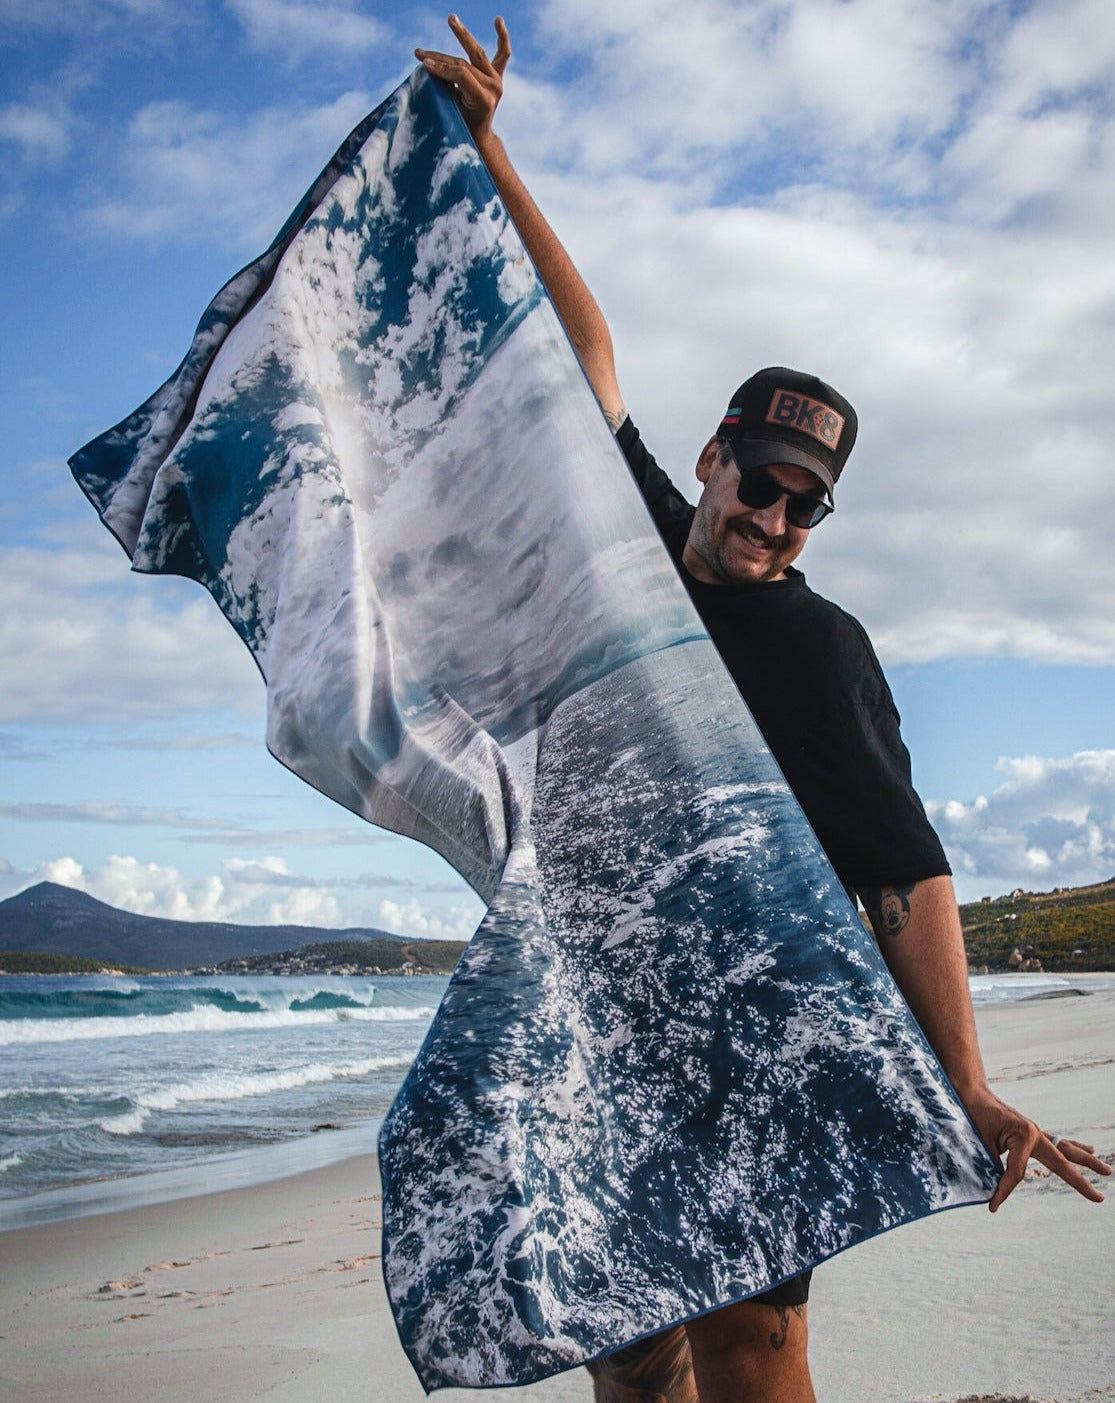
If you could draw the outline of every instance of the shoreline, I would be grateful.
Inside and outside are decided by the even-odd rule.
[[[135,1208],[170,1204],[241,1189],[250,1189],[276,1180],[292,1178],[356,1158],[375,1155],[380,1119],[215,1156],[199,1164],[181,1166],[142,1174],[90,1180],[20,1197],[0,1199],[0,1245],[8,1232],[96,1215],[127,1212]]]
[[[397,1339],[381,1280],[378,1166],[374,1155],[360,1155],[251,1186],[12,1229],[1,1236],[0,1313],[6,1334],[3,1379],[20,1403],[60,1403],[108,1389],[167,1403],[220,1390],[227,1403],[303,1403],[312,1393],[404,1403],[424,1396]],[[818,1268],[810,1309],[813,1365],[818,1395],[831,1403],[899,1403],[975,1396],[1099,1403],[1115,1400],[1115,1337],[1109,1293],[1115,1248],[1113,1204],[1090,1205],[1036,1166],[997,1216],[977,1207],[934,1215],[854,1247]],[[976,1012],[986,1059],[996,1089],[1052,1130],[1094,1142],[1103,1156],[1115,1160],[1115,1123],[1109,1091],[1115,1056],[1115,989],[1090,996],[987,1004]],[[588,1376],[576,1369],[529,1388],[499,1390],[508,1403],[588,1403]],[[476,1391],[448,1390],[438,1396],[462,1403]]]
[[[100,1213],[126,1211],[129,1207],[173,1202],[288,1177],[376,1151],[381,1117],[318,1129],[290,1139],[218,1153],[202,1161],[139,1174],[107,1176],[59,1186],[31,1194],[0,1197],[0,1242],[4,1234],[22,1227],[71,1219]],[[1084,996],[1115,988],[1115,971],[1097,971],[1070,975],[1035,972],[1013,972],[972,978],[983,982],[972,986],[977,1018],[987,1009],[1003,1007],[1032,1007],[1035,1003]],[[1032,984],[1032,991],[995,998],[994,989],[1019,989]],[[984,988],[990,996],[979,997]]]

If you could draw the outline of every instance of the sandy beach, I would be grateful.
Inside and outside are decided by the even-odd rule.
[[[66,1403],[111,1394],[165,1403],[219,1396],[223,1403],[420,1399],[424,1396],[398,1343],[380,1277],[380,1205],[376,1159],[369,1155],[251,1187],[0,1233],[0,1395],[17,1403]],[[996,1217],[978,1207],[959,1210],[892,1232],[843,1254],[816,1272],[811,1307],[813,1366],[818,1395],[826,1403],[905,1403],[935,1399],[1115,1400],[1115,1203],[1092,1205],[1036,1169]],[[1053,1132],[1091,1141],[1109,1162],[1115,1160],[1115,990],[989,1007],[978,1014],[985,1057],[996,1088]],[[527,1389],[500,1390],[503,1398],[554,1402],[592,1397],[586,1374],[578,1370]],[[450,1389],[438,1396],[460,1401],[476,1394]]]

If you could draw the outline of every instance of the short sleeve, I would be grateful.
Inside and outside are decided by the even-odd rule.
[[[850,701],[836,708],[808,748],[804,773],[786,776],[815,827],[817,836],[845,885],[855,889],[903,885],[951,873],[947,858],[912,783],[909,754],[901,738],[897,713],[887,704]]]
[[[809,713],[798,717],[797,726],[805,738],[784,770],[829,857],[845,884],[856,889],[911,883],[951,872],[946,856],[913,785],[910,756],[901,735],[899,714],[872,645],[859,622],[836,606],[813,597],[829,615],[828,627],[812,640],[813,684]]]

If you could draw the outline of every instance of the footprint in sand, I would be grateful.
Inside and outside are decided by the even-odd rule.
[[[95,1295],[103,1297],[114,1298],[135,1294],[144,1295],[145,1291],[139,1290],[144,1284],[141,1278],[128,1277],[117,1281],[109,1281],[98,1287]]]
[[[343,1259],[338,1259],[334,1263],[318,1268],[318,1272],[348,1272],[365,1265],[370,1262],[379,1260],[379,1253],[374,1253]]]

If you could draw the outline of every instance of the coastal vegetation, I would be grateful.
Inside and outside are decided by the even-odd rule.
[[[962,905],[961,916],[969,965],[975,971],[1041,970],[1058,973],[1115,970],[1115,879],[1089,886],[1034,893],[1017,890],[1006,896]]]
[[[237,958],[223,963],[213,972],[237,974],[291,974],[300,975],[319,973],[362,975],[399,974],[451,974],[466,944],[462,941],[424,940],[405,943],[395,940],[366,939],[316,942],[286,952]]]
[[[67,954],[31,951],[0,951],[0,975],[63,975],[107,973],[114,974],[144,975],[158,972],[147,968],[135,966],[106,965],[105,961]]]

